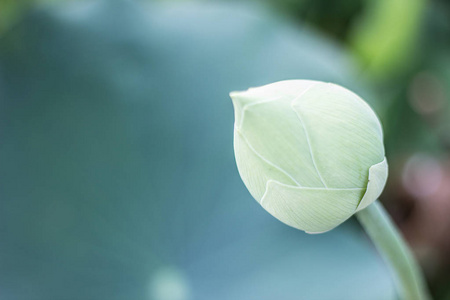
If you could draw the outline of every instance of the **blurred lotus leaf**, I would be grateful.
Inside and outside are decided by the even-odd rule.
[[[331,43],[305,29],[293,27],[269,16],[257,7],[234,4],[175,4],[146,6],[130,1],[97,1],[36,10],[3,36],[0,45],[0,237],[0,285],[2,298],[10,300],[95,299],[214,300],[333,299],[396,299],[395,291],[387,269],[359,227],[350,222],[327,234],[313,237],[283,225],[266,213],[253,201],[240,180],[234,163],[232,142],[233,110],[227,92],[285,79],[300,78],[335,82],[354,90],[366,99],[372,99],[357,83],[344,53]]]

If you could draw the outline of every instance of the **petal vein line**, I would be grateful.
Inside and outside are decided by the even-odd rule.
[[[296,114],[299,120],[302,125],[306,138],[309,149],[310,155],[315,169],[321,181],[325,188],[329,188],[328,187],[325,182],[318,169],[312,149],[308,131],[303,121],[299,111],[294,107],[295,102],[299,100],[302,97],[315,86],[319,83],[317,83],[310,86],[299,94],[291,103],[292,108]]]
[[[266,163],[273,167],[282,173],[289,178],[299,187],[303,186],[297,181],[283,169],[265,158],[259,153],[254,148],[250,143],[243,133],[240,132],[238,128],[236,128],[236,130],[238,133],[244,140],[247,145],[255,154],[257,156]]]

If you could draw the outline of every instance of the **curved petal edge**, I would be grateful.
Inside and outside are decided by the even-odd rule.
[[[369,172],[368,183],[366,192],[360,202],[355,212],[357,212],[365,208],[376,200],[381,194],[385,186],[387,180],[388,174],[388,166],[387,161],[385,156],[383,161],[370,167]]]
[[[304,231],[308,233],[321,233],[332,229],[340,224],[353,215],[360,200],[365,191],[363,188],[345,189],[308,188],[289,186],[273,180],[269,180],[266,187],[266,191],[260,202],[261,206],[276,218],[282,222],[290,226]]]

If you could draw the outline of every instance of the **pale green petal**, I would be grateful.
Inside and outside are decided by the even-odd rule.
[[[267,97],[268,101],[262,101],[246,104],[242,109],[239,120],[237,119],[236,127],[259,154],[274,165],[281,169],[292,178],[297,186],[314,187],[322,187],[324,186],[314,164],[307,139],[301,123],[291,105],[292,97],[282,96],[284,97],[275,98]],[[244,102],[240,99],[246,99],[248,92],[242,94],[235,98],[235,102]]]
[[[248,105],[267,101],[269,99],[284,97],[292,99],[301,93],[317,83],[317,81],[307,80],[287,80],[268,84],[262,87],[250,88],[245,91],[235,91],[230,93],[230,97],[232,98],[235,109],[241,111],[244,106]]]
[[[360,98],[349,90],[333,84],[314,81],[289,80],[230,94],[235,108],[235,151],[237,164],[241,177],[251,194],[267,211],[286,224],[310,233],[325,232],[339,225],[357,211],[369,205],[382,193],[387,177],[387,165],[384,155],[383,135],[381,125],[377,117],[370,107]]]
[[[293,106],[308,133],[309,141],[314,158],[317,171],[323,179],[327,187],[346,188],[366,187],[368,178],[368,169],[373,165],[378,163],[384,159],[384,151],[382,130],[378,118],[368,105],[355,94],[343,88],[333,84],[319,82],[300,97],[293,101]]]
[[[387,180],[388,174],[388,165],[385,157],[383,161],[370,167],[369,171],[368,184],[366,192],[359,205],[356,211],[359,211],[365,208],[377,199],[381,194],[385,186]]]
[[[285,182],[295,186],[295,182],[282,170],[263,158],[255,151],[238,130],[235,130],[234,139],[234,146],[237,166],[241,177],[244,183],[251,194],[259,203],[265,191],[267,181],[271,179],[277,180],[281,182]]]
[[[318,233],[330,230],[337,226],[353,215],[366,189],[335,189],[313,188],[303,188],[288,186],[272,180],[267,183],[266,192],[261,201],[261,205],[272,215],[284,223],[295,228],[311,233]]]

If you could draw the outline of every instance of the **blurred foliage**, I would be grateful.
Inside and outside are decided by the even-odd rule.
[[[7,30],[7,29],[20,21],[24,14],[26,14],[29,9],[37,5],[49,3],[54,3],[66,1],[75,1],[73,0],[0,0],[0,35]]]
[[[417,54],[418,36],[420,32],[426,0],[379,0],[377,1],[367,1],[367,6],[364,14],[359,21],[354,24],[350,39],[350,43],[360,58],[365,72],[378,79],[389,80],[393,75],[397,75],[403,70],[408,69],[408,65],[414,63],[413,59]]]
[[[373,80],[387,80],[393,76],[404,75],[403,70],[407,69],[417,56],[417,47],[425,8],[426,0],[381,0],[377,1],[361,0],[340,1],[318,0],[303,0],[299,1],[287,0],[276,1],[268,0],[270,4],[303,23],[311,24],[330,35],[348,44],[355,54],[355,58],[359,61],[365,74]]]
[[[347,39],[348,32],[352,25],[354,17],[359,15],[362,11],[364,6],[364,1],[362,0],[334,1],[322,0],[267,0],[281,12],[291,16],[304,24],[314,24],[319,29],[338,39],[343,40]]]
[[[17,21],[22,14],[25,9],[28,8],[32,1],[33,0],[4,0],[0,2],[0,33],[4,32],[10,26]]]

